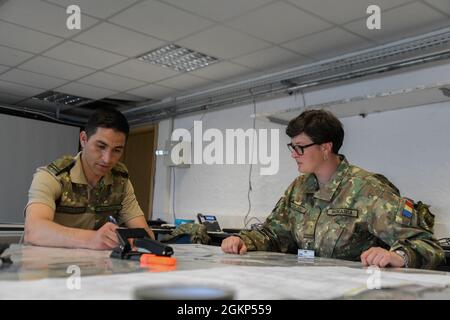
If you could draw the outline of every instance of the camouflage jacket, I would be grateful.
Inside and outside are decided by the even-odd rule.
[[[125,194],[125,187],[128,180],[128,172],[126,168],[123,164],[119,163],[111,170],[112,181],[105,183],[105,179],[101,179],[98,184],[91,192],[88,189],[88,185],[83,183],[75,183],[72,179],[71,170],[78,159],[71,156],[65,156],[53,162],[47,166],[47,170],[57,178],[61,185],[61,194],[60,198],[56,200],[56,207],[54,221],[60,224],[72,227],[97,230],[107,222],[109,216],[113,216],[116,220],[120,221],[119,214],[122,209],[122,204]]]
[[[296,253],[298,248],[314,250],[317,256],[359,261],[362,252],[372,247],[382,247],[389,250],[403,250],[409,257],[409,267],[422,268],[434,268],[444,260],[444,252],[430,232],[419,226],[416,212],[409,199],[402,198],[394,192],[391,187],[381,181],[374,174],[349,164],[342,155],[342,160],[329,182],[320,189],[315,174],[301,175],[291,184],[261,228],[257,230],[244,231],[240,235],[249,250],[279,251],[283,252]]]

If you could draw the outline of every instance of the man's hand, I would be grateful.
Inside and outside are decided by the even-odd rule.
[[[113,249],[118,246],[118,238],[116,232],[118,226],[112,223],[108,222],[95,232],[94,235],[89,244],[89,249],[100,250],[104,250]]]
[[[239,254],[243,254],[247,252],[247,248],[242,239],[236,236],[230,236],[222,241],[221,247],[224,252],[226,253]]]
[[[374,265],[383,268],[388,266],[393,267],[404,267],[404,261],[402,257],[396,253],[391,251],[386,250],[380,247],[372,247],[366,251],[361,254],[361,261],[364,266],[369,266]]]

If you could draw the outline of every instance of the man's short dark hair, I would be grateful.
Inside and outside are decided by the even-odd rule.
[[[304,132],[313,142],[318,144],[332,142],[332,149],[333,153],[338,154],[338,152],[343,143],[344,135],[343,125],[331,112],[323,110],[308,110],[303,112],[297,117],[290,121],[286,129],[286,134],[291,138],[292,138]]]
[[[100,108],[95,111],[89,118],[86,124],[85,129],[88,137],[95,134],[98,127],[112,129],[115,131],[123,133],[128,137],[129,131],[129,125],[127,120],[123,114],[119,111],[113,108]]]

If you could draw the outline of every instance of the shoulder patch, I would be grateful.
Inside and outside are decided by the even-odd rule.
[[[408,199],[405,202],[405,204],[402,212],[402,216],[406,218],[411,218],[412,216],[413,206],[414,206],[412,202]]]
[[[75,162],[75,160],[73,156],[65,156],[61,158],[54,161],[47,166],[47,168],[50,172],[56,176],[57,176],[64,172],[68,171],[74,166]]]

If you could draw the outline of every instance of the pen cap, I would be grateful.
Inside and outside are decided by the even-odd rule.
[[[171,266],[176,264],[176,258],[163,256],[159,256],[151,254],[142,254],[140,258],[141,265],[142,264],[154,264],[167,265]]]

